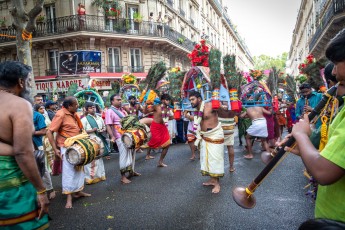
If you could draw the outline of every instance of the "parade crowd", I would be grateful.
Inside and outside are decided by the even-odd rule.
[[[167,165],[164,161],[177,134],[176,124],[171,107],[172,100],[170,96],[164,93],[160,95],[158,104],[138,103],[138,98],[132,96],[128,98],[129,103],[124,105],[120,94],[111,95],[110,100],[111,106],[103,111],[99,111],[97,104],[90,102],[85,103],[82,114],[78,110],[78,100],[74,97],[66,97],[60,106],[54,101],[43,102],[43,98],[38,95],[34,97],[34,102],[30,104],[30,94],[32,70],[29,66],[13,61],[0,62],[0,103],[3,110],[0,115],[0,226],[10,230],[12,226],[21,229],[43,229],[49,227],[48,214],[49,200],[53,200],[56,195],[50,176],[62,175],[62,192],[67,198],[65,208],[73,208],[73,199],[92,196],[84,191],[84,184],[93,184],[106,180],[104,161],[112,156],[112,152],[119,151],[119,168],[122,184],[130,184],[132,177],[141,175],[135,169],[135,154],[146,149],[146,160],[152,160],[151,152],[161,148],[160,157],[156,165],[164,170]],[[332,226],[336,229],[343,229],[345,220],[345,155],[343,150],[344,144],[344,121],[345,112],[342,108],[342,97],[345,93],[345,31],[341,31],[329,44],[326,51],[326,56],[332,63],[326,69],[325,73],[329,86],[337,84],[337,96],[339,100],[339,112],[331,115],[332,122],[329,126],[327,142],[321,151],[312,141],[311,136],[312,132],[308,115],[322,99],[322,94],[313,89],[307,82],[299,86],[300,97],[295,104],[293,98],[279,98],[268,107],[256,106],[256,99],[251,97],[252,105],[239,111],[228,110],[228,104],[223,102],[216,111],[211,102],[204,101],[199,91],[189,92],[188,98],[193,110],[185,111],[182,118],[184,126],[183,138],[190,147],[191,153],[190,159],[195,160],[199,154],[201,174],[210,178],[202,185],[211,187],[213,195],[221,191],[220,178],[225,175],[224,160],[225,148],[229,156],[229,173],[234,172],[234,133],[237,125],[240,146],[245,137],[244,159],[249,160],[253,158],[253,144],[261,142],[262,150],[271,153],[288,139],[282,136],[285,128],[296,139],[297,147],[285,149],[300,156],[307,170],[319,184],[315,210],[315,219],[302,224],[301,229],[308,229],[312,226]],[[133,123],[137,129],[131,137],[140,136],[137,132],[142,129],[149,141],[135,148],[129,148],[125,137],[129,131],[123,129],[126,123]],[[91,161],[82,166],[71,164],[73,151],[86,152],[86,158],[92,155],[96,148],[103,151]],[[325,122],[318,116],[314,123],[317,131]],[[44,151],[43,159],[37,156]]]

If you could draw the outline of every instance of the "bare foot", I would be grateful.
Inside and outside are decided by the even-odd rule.
[[[143,150],[142,149],[138,149],[137,152],[139,153],[143,153]]]
[[[109,160],[112,158],[110,156],[106,156],[106,159]]]
[[[161,163],[158,164],[157,167],[167,167],[167,165],[161,162]]]
[[[194,161],[195,159],[195,155],[194,155],[189,159],[192,160]]]
[[[213,190],[212,188],[212,193],[216,194],[220,192],[220,185],[218,182],[216,185],[215,183]]]
[[[244,158],[250,160],[251,158],[252,160],[254,156],[252,155],[254,154],[246,154],[248,155],[244,155]]]
[[[123,184],[128,184],[132,182],[125,177],[122,177],[121,182]]]
[[[92,195],[81,191],[76,193],[72,196],[75,198],[85,197],[89,197]]]
[[[232,167],[230,167],[229,172],[231,173],[235,171],[235,169],[232,165]]]
[[[150,156],[146,156],[145,159],[146,160],[154,159],[156,157]]]
[[[72,208],[72,195],[70,194],[67,195],[67,199],[66,203],[65,208],[70,209]]]
[[[210,179],[206,182],[203,183],[203,186],[214,186],[216,183],[212,178]]]
[[[51,200],[55,198],[56,197],[56,193],[53,189],[52,193],[51,191],[49,195],[49,200]]]

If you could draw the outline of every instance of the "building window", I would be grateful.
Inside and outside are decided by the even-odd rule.
[[[131,60],[130,72],[144,72],[144,69],[142,65],[141,67],[142,60],[141,53],[141,49],[139,48],[130,48],[130,62]]]
[[[138,13],[139,11],[139,10],[138,6],[134,5],[128,5],[127,8],[127,18],[129,18],[130,19],[129,24],[130,30],[133,34],[133,32],[137,32],[139,29],[139,23],[135,23],[133,19],[134,19],[134,15]]]
[[[112,48],[108,48],[108,71],[106,72],[113,72],[111,73],[119,72],[123,72],[123,66],[121,66],[120,61],[120,48],[116,47],[110,47]]]
[[[46,19],[47,29],[49,33],[52,33],[57,31],[56,24],[55,4],[51,4],[53,5],[47,5],[45,8]]]
[[[54,49],[55,50],[50,50],[48,51],[49,61],[49,67],[46,71],[46,75],[48,76],[53,75],[57,75],[58,68],[59,64],[58,66],[59,51]]]

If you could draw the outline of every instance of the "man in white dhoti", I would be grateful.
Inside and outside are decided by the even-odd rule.
[[[66,159],[65,153],[67,149],[64,143],[67,138],[73,137],[78,135],[83,131],[83,126],[78,115],[77,116],[78,102],[75,97],[66,97],[63,103],[63,108],[57,112],[46,134],[53,149],[56,157],[62,158],[63,162],[62,175],[62,193],[67,195],[66,208],[72,208],[72,194],[76,198],[83,196],[90,196],[92,195],[83,192],[85,175],[83,170],[72,165]],[[53,135],[54,131],[57,132],[56,143]]]
[[[246,142],[247,146],[248,154],[244,155],[245,160],[246,159],[251,159],[254,157],[252,149],[252,139],[255,138],[260,138],[266,151],[270,152],[270,150],[267,141],[268,132],[266,118],[265,120],[264,114],[271,115],[271,111],[264,109],[266,108],[260,107],[255,106],[253,107],[249,107],[246,112],[241,114],[241,117],[244,117],[246,114],[252,121],[252,125],[247,129]]]
[[[200,93],[195,91],[189,93],[189,99],[191,102],[192,107],[196,109],[194,122],[193,126],[197,138],[195,142],[195,146],[199,146],[200,154],[201,172],[203,176],[210,176],[210,179],[202,185],[206,186],[213,186],[212,193],[220,193],[220,187],[219,178],[224,176],[224,136],[223,131],[221,125],[218,120],[218,116],[217,111],[212,110],[212,104],[209,102],[205,103],[202,100]]]
[[[102,138],[101,133],[106,131],[106,127],[104,122],[101,117],[96,115],[96,108],[94,103],[90,102],[86,102],[84,106],[87,113],[85,117],[81,119],[81,121],[86,132],[89,134],[90,138],[97,138],[103,148],[102,155],[107,149],[107,145],[106,141],[102,142]],[[85,178],[86,184],[91,184],[106,180],[104,164],[102,157],[94,160],[90,163],[84,166]]]

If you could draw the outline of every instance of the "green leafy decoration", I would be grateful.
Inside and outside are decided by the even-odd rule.
[[[157,84],[164,76],[167,69],[165,64],[163,61],[159,61],[161,62],[156,63],[151,67],[145,80],[144,79],[144,83],[146,84],[146,89],[155,89]]]
[[[183,81],[184,76],[186,72],[182,71],[177,71],[179,72],[169,72],[169,76],[168,74],[170,85],[170,89],[171,95],[174,101],[180,101],[181,99],[181,89]]]
[[[285,79],[286,81],[286,94],[290,96],[293,100],[294,101],[295,101],[297,89],[296,88],[296,82],[295,80],[292,76],[288,75],[287,75]]]
[[[229,89],[234,88],[238,90],[239,91],[242,84],[242,81],[243,79],[242,75],[239,71],[236,66],[236,56],[234,55],[228,55],[230,54],[223,56],[224,75],[227,81]]]
[[[66,93],[66,96],[74,96],[74,94],[76,94],[78,90],[78,84],[74,83],[72,83],[68,89]]]
[[[220,89],[220,78],[221,60],[221,52],[217,49],[211,49],[209,55],[209,59],[210,77],[211,82],[214,90],[216,88]]]

